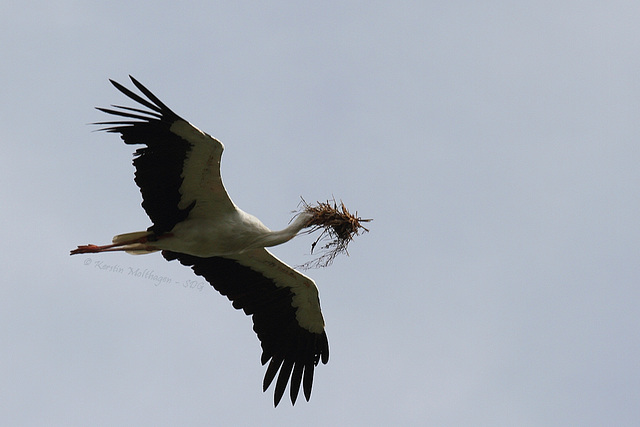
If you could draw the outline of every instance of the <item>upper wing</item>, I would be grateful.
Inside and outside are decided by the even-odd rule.
[[[260,339],[263,352],[261,359],[263,365],[271,360],[266,372],[263,385],[265,392],[279,371],[275,387],[274,404],[278,404],[289,381],[291,402],[295,403],[302,382],[305,398],[309,400],[312,387],[314,368],[321,359],[326,365],[329,357],[329,349],[316,286],[312,280],[284,264],[265,249],[261,248],[249,252],[228,257],[201,258],[189,255],[164,251],[163,254],[167,260],[178,259],[182,264],[191,266],[196,274],[202,276],[222,294],[229,298],[236,309],[243,309],[247,315],[252,315],[255,331]]]
[[[133,120],[120,120],[95,123],[109,126],[101,130],[119,133],[126,144],[144,144],[135,153],[134,165],[136,169],[135,180],[141,191],[143,198],[142,205],[154,224],[149,230],[159,234],[170,231],[179,222],[185,220],[187,216],[215,215],[219,212],[226,212],[236,209],[223,186],[220,174],[220,160],[224,147],[221,142],[201,131],[177,115],[140,83],[130,76],[133,83],[147,99],[133,92],[117,82],[110,80],[117,89],[149,110],[113,105],[114,109],[98,108],[99,111]]]

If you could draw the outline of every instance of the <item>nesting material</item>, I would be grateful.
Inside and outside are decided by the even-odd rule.
[[[312,243],[311,252],[313,254],[316,247],[320,242],[321,255],[317,258],[301,265],[297,267],[305,269],[329,266],[338,254],[344,253],[348,255],[347,246],[353,238],[363,232],[370,231],[361,224],[372,221],[372,219],[363,219],[357,216],[357,212],[351,214],[347,209],[341,200],[339,204],[334,200],[323,202],[319,202],[315,205],[310,205],[303,199],[301,203],[302,208],[299,213],[303,212],[312,214],[311,219],[307,223],[306,227],[310,227],[307,233],[312,233],[318,230],[323,230],[318,238]]]

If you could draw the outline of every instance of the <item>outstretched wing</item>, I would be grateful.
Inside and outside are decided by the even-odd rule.
[[[310,398],[313,380],[314,369],[320,360],[326,365],[329,357],[329,349],[317,289],[313,280],[287,266],[266,250],[262,248],[241,254],[225,257],[201,258],[189,255],[165,251],[163,255],[168,260],[178,259],[184,265],[191,266],[195,273],[203,277],[216,289],[231,300],[235,309],[241,309],[253,318],[254,330],[260,339],[263,352],[261,359],[263,365],[270,361],[262,386],[265,392],[277,375],[274,398],[275,406],[279,403],[289,382],[290,384],[290,398],[294,404],[302,384],[306,401]]]
[[[110,80],[119,91],[147,109],[143,109],[114,105],[110,108],[96,108],[100,111],[120,117],[125,119],[95,123],[108,126],[100,130],[120,134],[125,143],[135,145],[140,144],[145,146],[136,150],[133,163],[136,169],[135,180],[141,191],[143,199],[142,205],[153,223],[149,229],[157,235],[170,231],[179,222],[184,221],[187,217],[210,216],[220,213],[229,212],[235,208],[224,188],[220,174],[220,161],[224,147],[222,143],[198,129],[177,115],[137,80],[130,76],[132,82],[146,98],[135,93],[117,82]]]

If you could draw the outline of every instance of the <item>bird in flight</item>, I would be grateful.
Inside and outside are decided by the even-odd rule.
[[[329,265],[337,254],[346,252],[346,247],[355,235],[368,230],[361,224],[368,221],[350,213],[342,203],[323,202],[313,206],[303,201],[303,207],[284,230],[272,231],[254,216],[243,211],[232,202],[223,185],[220,172],[220,162],[224,147],[222,143],[178,116],[137,80],[130,76],[132,82],[144,97],[114,81],[109,80],[123,94],[140,104],[137,108],[117,105],[97,110],[115,116],[116,120],[94,123],[105,127],[100,130],[119,134],[126,144],[143,146],[134,152],[135,179],[143,198],[142,206],[153,224],[146,230],[116,235],[111,244],[99,246],[91,244],[78,246],[71,254],[123,251],[134,254],[161,252],[165,259],[178,261],[206,279],[213,287],[232,302],[234,307],[250,315],[262,348],[261,364],[268,364],[263,383],[263,392],[275,381],[274,406],[278,405],[288,385],[291,402],[295,404],[301,385],[306,401],[310,398],[315,368],[321,360],[325,365],[329,358],[329,347],[317,289],[313,280],[275,257],[265,248],[285,243],[302,232],[322,231],[312,248],[323,238],[325,253],[315,265]]]

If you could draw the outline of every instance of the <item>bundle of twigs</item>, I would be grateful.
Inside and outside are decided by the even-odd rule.
[[[372,219],[363,219],[357,216],[357,212],[351,214],[347,209],[342,201],[338,204],[335,200],[323,202],[319,202],[315,205],[309,205],[303,198],[301,202],[302,208],[297,214],[304,212],[312,215],[308,221],[306,227],[310,227],[307,233],[312,233],[321,229],[322,231],[316,240],[312,243],[311,250],[312,255],[316,248],[317,244],[322,241],[321,248],[321,256],[297,267],[305,269],[317,267],[325,267],[330,265],[338,254],[344,253],[348,255],[347,247],[351,240],[362,232],[370,231],[361,224],[372,221]]]

